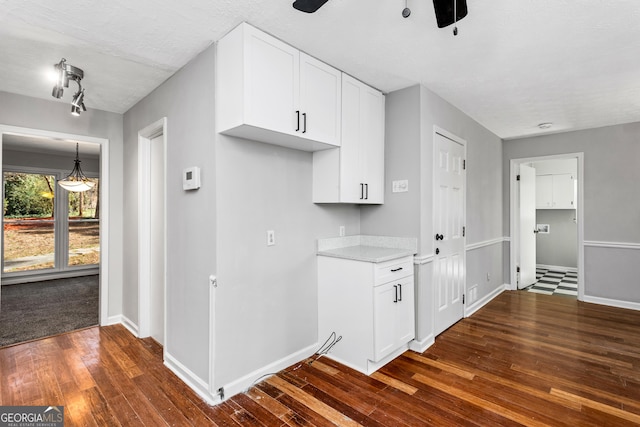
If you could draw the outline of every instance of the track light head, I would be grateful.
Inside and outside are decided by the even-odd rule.
[[[57,77],[55,86],[53,87],[52,94],[53,97],[59,99],[63,96],[64,88],[69,88],[69,81],[72,80],[78,84],[78,90],[74,95],[72,99],[72,115],[76,116],[80,116],[80,107],[83,111],[87,111],[84,102],[84,90],[81,85],[81,81],[84,76],[84,72],[82,69],[66,63],[66,59],[62,58],[60,62],[54,65],[54,69]]]

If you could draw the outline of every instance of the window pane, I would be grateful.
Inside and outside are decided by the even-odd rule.
[[[53,175],[4,172],[4,272],[12,272],[53,268],[55,244],[54,235],[54,191],[56,183]]]
[[[94,178],[89,179],[96,184],[93,189],[88,191],[79,193],[69,192],[69,266],[88,265],[99,264],[100,256],[99,213],[99,179]]]

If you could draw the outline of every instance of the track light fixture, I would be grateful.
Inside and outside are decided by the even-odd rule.
[[[87,110],[84,104],[84,90],[81,85],[81,81],[84,76],[83,70],[79,68],[66,63],[66,59],[62,58],[60,62],[54,65],[56,76],[56,83],[52,91],[52,96],[59,99],[63,96],[64,88],[69,88],[69,81],[71,80],[76,82],[78,86],[78,90],[74,95],[72,99],[72,105],[71,114],[78,117],[82,111],[87,111]]]

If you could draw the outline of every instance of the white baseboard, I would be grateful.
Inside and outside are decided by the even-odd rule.
[[[206,381],[203,380],[167,352],[165,347],[164,358],[164,365],[169,369],[202,398],[208,405],[214,405],[221,402],[219,396],[214,395],[210,392],[210,388]]]
[[[577,268],[573,267],[560,266],[552,265],[537,264],[536,267],[551,270],[553,270],[565,272],[577,272]]]
[[[429,336],[421,340],[412,340],[409,344],[409,349],[413,351],[418,353],[422,353],[435,343],[435,339],[433,335],[429,335]]]
[[[139,330],[138,325],[122,314],[120,317],[120,323],[134,335],[134,336],[139,338]]]
[[[315,353],[319,345],[316,343],[263,367],[248,374],[229,383],[224,386],[224,398],[225,400],[232,396],[246,391],[259,379],[276,373],[309,357]]]
[[[465,317],[469,317],[493,299],[502,293],[505,289],[505,284],[499,286],[491,292],[471,305],[465,308]]]
[[[627,309],[636,310],[640,310],[640,303],[611,299],[599,297],[588,296],[584,295],[583,302],[591,303],[609,306]]]

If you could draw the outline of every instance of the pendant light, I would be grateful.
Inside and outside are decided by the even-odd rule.
[[[83,173],[80,166],[79,153],[79,145],[77,142],[76,147],[76,156],[73,169],[69,175],[65,178],[63,180],[59,180],[58,183],[61,187],[69,191],[74,192],[82,192],[87,191],[91,189],[95,186],[95,182],[90,181]]]

